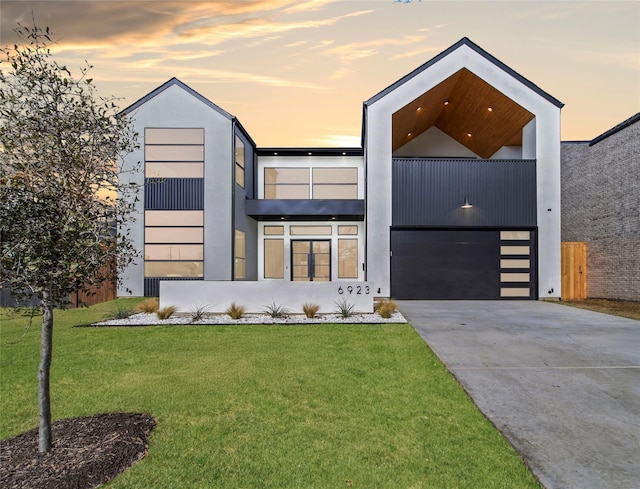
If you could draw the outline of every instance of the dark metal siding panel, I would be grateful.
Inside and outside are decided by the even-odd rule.
[[[144,282],[144,297],[159,297],[159,287],[160,281],[165,281],[170,280],[174,281],[197,280],[203,280],[202,278],[194,277],[173,277],[169,278],[163,277],[164,278],[145,277]]]
[[[393,186],[392,205],[394,226],[518,226],[534,227],[537,223],[536,192],[536,160],[492,160],[456,159],[395,158],[393,162]],[[473,205],[472,209],[460,209],[466,195]]]
[[[145,209],[150,210],[200,210],[204,208],[204,179],[200,178],[173,178],[155,179],[145,179]]]

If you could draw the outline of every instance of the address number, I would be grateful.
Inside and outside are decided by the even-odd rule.
[[[348,286],[345,288],[339,285],[338,289],[338,293],[341,295],[345,294],[345,291],[350,295],[355,293],[355,295],[370,295],[370,286]]]

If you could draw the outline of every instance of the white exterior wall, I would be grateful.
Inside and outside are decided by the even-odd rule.
[[[175,306],[178,312],[187,312],[198,307],[207,306],[208,311],[214,313],[223,313],[233,303],[245,307],[247,313],[262,313],[268,306],[277,305],[285,306],[292,313],[303,314],[303,304],[308,303],[320,305],[319,314],[336,312],[337,304],[344,302],[354,307],[354,313],[372,313],[374,309],[374,285],[369,282],[263,282],[179,281],[162,281],[160,285],[160,307]]]
[[[172,85],[149,100],[128,115],[139,135],[140,149],[126,158],[125,167],[130,169],[138,160],[142,163],[139,174],[131,175],[131,179],[140,185],[144,185],[144,131],[145,127],[156,128],[204,128],[204,183],[205,189],[204,212],[204,280],[231,280],[233,255],[232,242],[232,175],[234,161],[233,146],[234,139],[232,121],[228,118],[177,85]],[[122,275],[122,282],[118,290],[119,295],[144,296],[144,260],[142,255],[134,265],[127,268]],[[137,203],[136,210],[139,218],[129,227],[135,248],[143,252],[144,248],[144,199]]]
[[[428,91],[462,68],[466,68],[535,115],[535,123],[524,128],[523,158],[537,158],[537,184],[539,243],[538,250],[539,298],[560,297],[560,109],[466,45],[462,45],[456,50],[407,81],[366,108],[365,149],[368,192],[367,209],[367,261],[368,271],[367,280],[375,282],[382,296],[390,296],[390,246],[391,204],[392,114],[419,95]],[[532,128],[535,128],[535,154],[531,157],[529,149]]]

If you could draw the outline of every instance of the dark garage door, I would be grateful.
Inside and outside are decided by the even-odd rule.
[[[472,300],[516,298],[521,299],[535,299],[535,264],[534,231],[473,230],[447,229],[391,229],[391,293],[393,298],[403,300],[434,299],[449,299]]]

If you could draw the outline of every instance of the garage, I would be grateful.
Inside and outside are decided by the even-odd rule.
[[[441,229],[391,228],[391,296],[400,300],[467,300],[536,299],[535,272],[536,268],[535,229]]]

